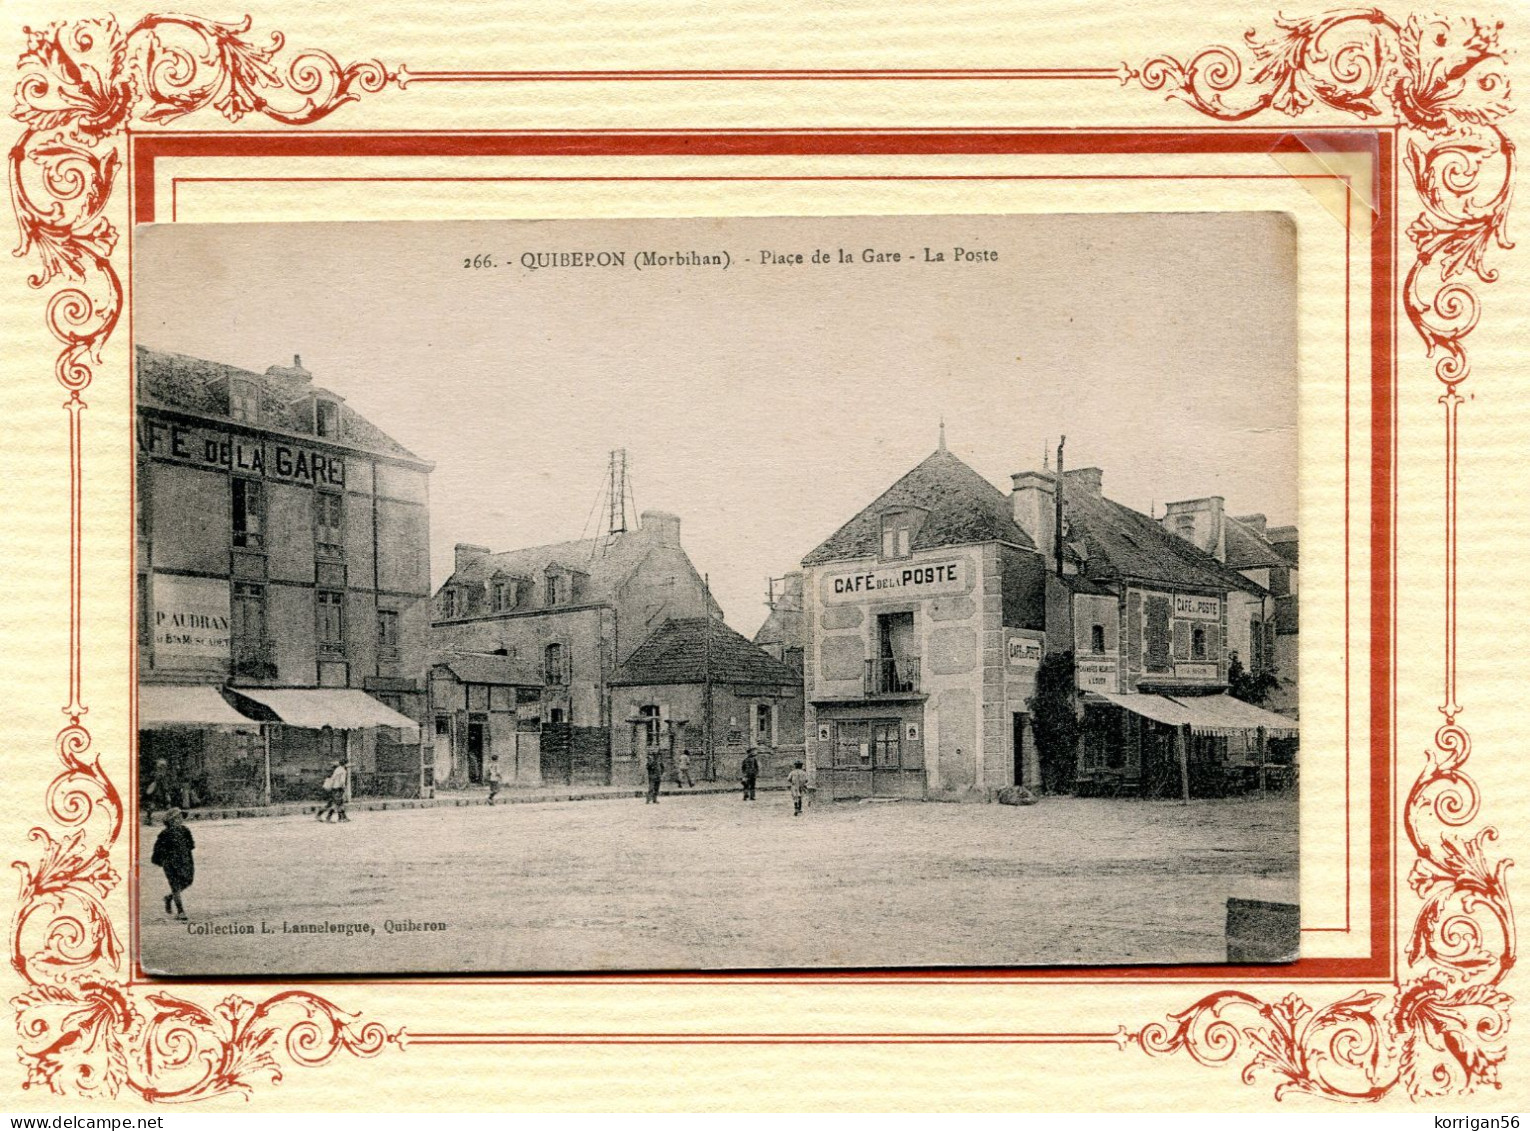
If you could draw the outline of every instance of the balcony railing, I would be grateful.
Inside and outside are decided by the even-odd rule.
[[[920,659],[914,658],[881,657],[865,660],[865,695],[870,696],[880,696],[914,694],[920,691]]]

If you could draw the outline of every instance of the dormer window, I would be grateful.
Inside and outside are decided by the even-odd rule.
[[[520,603],[520,583],[518,579],[510,578],[496,578],[491,584],[492,604],[494,611],[501,612],[513,609]]]
[[[340,431],[340,415],[338,402],[320,399],[315,401],[315,432],[318,437],[338,438]]]
[[[257,386],[251,381],[232,379],[229,386],[229,416],[236,421],[254,424],[259,422],[259,398]]]
[[[546,605],[551,606],[567,603],[568,597],[568,579],[566,575],[555,573],[549,573],[546,577]]]
[[[458,615],[458,604],[457,593],[455,589],[449,588],[443,592],[443,613],[446,618],[452,618]]]
[[[915,513],[907,511],[886,513],[882,517],[882,530],[881,557],[885,559],[910,557],[917,517]]]

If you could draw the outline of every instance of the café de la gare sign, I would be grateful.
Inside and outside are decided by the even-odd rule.
[[[902,597],[912,599],[962,592],[967,590],[967,573],[971,563],[962,559],[947,562],[912,564],[872,568],[851,573],[827,575],[822,581],[824,601],[832,603],[845,603],[877,597]]]
[[[298,444],[234,434],[142,416],[139,422],[139,443],[141,452],[157,458],[204,467],[243,472],[275,479],[322,486],[345,486],[345,459],[322,448],[306,447]]]

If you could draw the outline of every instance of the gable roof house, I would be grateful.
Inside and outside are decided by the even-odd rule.
[[[642,514],[637,528],[612,535],[497,552],[482,546],[458,543],[452,575],[435,592],[432,643],[435,653],[500,653],[541,673],[540,721],[556,733],[543,735],[541,776],[546,781],[608,782],[612,780],[610,684],[615,671],[645,639],[671,618],[721,613],[680,542],[680,518],[650,509]]]

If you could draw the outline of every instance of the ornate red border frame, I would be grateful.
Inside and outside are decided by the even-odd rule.
[[[1213,46],[1184,63],[1164,56],[1135,68],[983,71],[404,72],[371,61],[343,66],[325,51],[305,51],[278,68],[281,36],[257,46],[248,26],[181,16],[149,16],[124,31],[112,20],[56,24],[28,36],[14,114],[26,127],[8,162],[11,195],[23,237],[17,254],[37,257],[32,286],[52,289],[45,320],[62,345],[54,372],[66,392],[71,456],[70,656],[67,719],[55,742],[63,769],[49,787],[45,808],[57,832],[34,828],[39,858],[17,864],[23,887],[12,929],[12,965],[30,987],[14,999],[26,1082],[63,1094],[114,1096],[126,1089],[154,1102],[193,1100],[248,1089],[260,1078],[280,1079],[282,1060],[315,1065],[342,1051],[370,1057],[405,1038],[376,1022],[361,1023],[319,994],[294,989],[256,1003],[232,995],[213,1007],[123,982],[124,950],[104,901],[121,881],[111,862],[124,822],[123,798],[92,752],[81,688],[81,414],[101,349],[120,319],[124,294],[112,260],[117,234],[106,216],[126,134],[212,108],[233,122],[251,113],[288,125],[310,125],[366,93],[412,82],[649,81],[796,79],[969,79],[1139,82],[1227,122],[1272,112],[1293,116],[1316,104],[1377,123],[1406,146],[1404,166],[1424,209],[1406,230],[1417,254],[1402,286],[1402,308],[1434,357],[1447,418],[1445,720],[1401,814],[1415,857],[1409,884],[1422,902],[1406,953],[1389,983],[1316,1008],[1294,995],[1270,1003],[1242,990],[1215,991],[1164,1022],[1109,1034],[887,1034],[886,1040],[1137,1043],[1150,1054],[1184,1051],[1202,1063],[1239,1063],[1248,1082],[1266,1069],[1288,1090],[1348,1100],[1375,1100],[1400,1087],[1416,1097],[1464,1092],[1492,1083],[1505,1053],[1509,998],[1497,987],[1515,960],[1514,921],[1492,827],[1476,827],[1481,795],[1464,770],[1471,742],[1460,726],[1455,667],[1456,497],[1460,387],[1469,375],[1464,344],[1481,311],[1470,280],[1493,281],[1483,256],[1493,241],[1504,247],[1515,150],[1496,123],[1510,110],[1497,27],[1414,16],[1403,25],[1375,9],[1354,9],[1305,20],[1277,20],[1275,36],[1248,33],[1244,52]],[[814,148],[811,134],[770,131],[774,141],[797,136],[806,151],[890,151],[898,134],[843,132]],[[686,152],[746,152],[742,135],[688,134]],[[954,152],[977,151],[982,133],[948,133]],[[433,1034],[432,1041],[514,1041],[513,1035]],[[781,1040],[867,1039],[851,1034],[776,1034]],[[1375,801],[1390,819],[1392,798]],[[1379,532],[1390,545],[1390,515]]]

